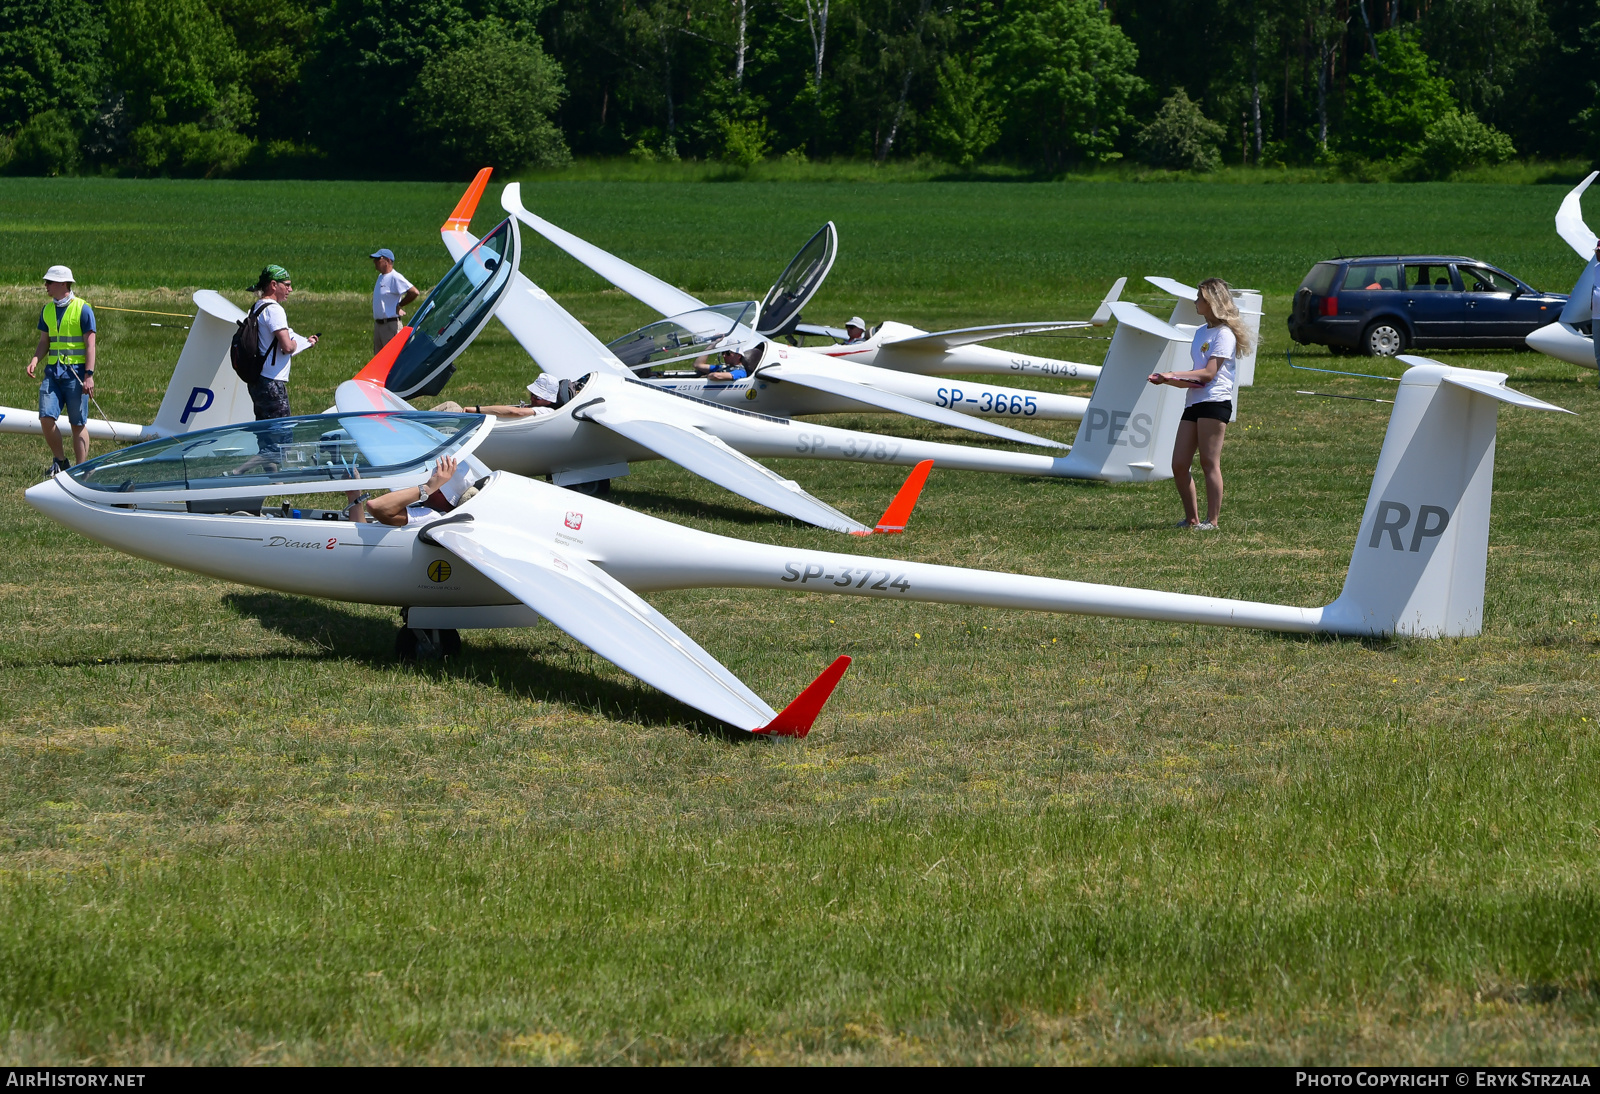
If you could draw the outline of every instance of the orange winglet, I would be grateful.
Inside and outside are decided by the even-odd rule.
[[[394,363],[408,341],[412,328],[408,325],[401,328],[390,340],[353,379],[370,382],[383,386]]]
[[[493,168],[487,167],[479,171],[451,214],[442,227],[441,231],[455,231],[464,232],[468,230],[478,204],[492,174]]]
[[[916,464],[877,524],[872,534],[900,534],[904,532],[934,463],[931,458]]]
[[[841,655],[805,689],[768,725],[752,732],[758,734],[804,738],[808,734],[814,722],[852,661],[848,655]]]

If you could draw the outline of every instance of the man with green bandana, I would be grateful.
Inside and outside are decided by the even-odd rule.
[[[271,264],[263,269],[254,288],[260,300],[251,311],[257,313],[258,349],[263,359],[260,377],[248,385],[257,421],[290,416],[287,384],[293,357],[318,342],[318,336],[302,337],[290,329],[283,305],[293,291],[289,272],[281,265]]]
[[[74,275],[65,265],[53,265],[44,274],[44,288],[52,300],[42,308],[36,352],[26,368],[29,378],[35,377],[40,358],[45,358],[45,371],[39,393],[39,414],[42,432],[54,456],[53,471],[65,470],[72,465],[66,458],[57,420],[64,409],[72,427],[74,456],[80,464],[88,457],[87,404],[93,392],[96,360],[96,324],[92,307],[73,294]]]

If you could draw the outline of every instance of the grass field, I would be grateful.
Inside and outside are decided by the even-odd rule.
[[[469,633],[460,658],[409,668],[392,658],[395,612],[234,587],[119,555],[48,524],[20,500],[46,463],[41,442],[1,436],[0,759],[0,1057],[7,1062],[1589,1062],[1600,1052],[1600,860],[1597,531],[1590,467],[1600,432],[1595,376],[1528,353],[1442,355],[1512,374],[1515,385],[1581,416],[1502,412],[1484,635],[1471,640],[1336,641],[1130,622],[740,591],[661,594],[652,601],[775,705],[842,651],[857,661],[808,740],[742,742],[548,629]],[[757,294],[817,223],[838,220],[844,252],[814,316],[941,324],[1087,312],[1114,275],[1222,273],[1268,293],[1259,378],[1227,447],[1229,492],[1219,535],[1177,534],[1171,484],[1122,487],[935,472],[909,532],[887,550],[904,558],[1290,603],[1325,604],[1339,590],[1387,416],[1381,404],[1296,397],[1295,388],[1381,396],[1380,384],[1290,372],[1284,364],[1286,298],[1310,261],[1334,251],[1440,249],[1482,255],[1545,287],[1566,288],[1578,265],[1550,228],[1561,187],[556,185],[533,188],[528,205],[709,297]],[[187,286],[241,287],[265,260],[283,261],[310,292],[289,309],[297,327],[326,335],[294,368],[295,408],[318,409],[367,356],[366,251],[388,243],[420,283],[446,268],[434,232],[456,196],[452,187],[0,180],[0,325],[11,351],[0,402],[32,406],[24,376],[42,267],[67,260],[100,304],[181,312]],[[703,529],[775,542],[853,550],[658,463],[616,482],[612,500]],[[103,312],[101,399],[113,417],[150,420],[183,337],[180,319]],[[533,240],[522,267],[607,338],[648,314]],[[857,517],[874,517],[899,482],[896,470],[781,460],[776,469]],[[532,371],[495,325],[464,359],[450,394],[469,402],[509,397]],[[956,440],[942,431],[866,416],[839,424]],[[1034,346],[1096,361],[1105,343],[1077,339]]]

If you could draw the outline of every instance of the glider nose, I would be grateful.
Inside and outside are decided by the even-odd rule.
[[[59,485],[53,476],[28,488],[24,495],[27,502],[42,513],[56,520],[61,520],[63,516],[73,505],[73,501],[64,488]]]
[[[1529,348],[1569,363],[1585,367],[1596,367],[1592,344],[1559,322],[1552,322],[1528,334],[1524,339]]]

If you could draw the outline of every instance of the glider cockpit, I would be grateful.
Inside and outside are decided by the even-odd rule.
[[[291,417],[230,425],[154,440],[113,452],[74,467],[59,477],[62,486],[81,502],[123,508],[186,508],[190,511],[260,512],[259,499],[269,495],[293,495],[355,489],[389,489],[421,483],[441,457],[466,455],[488,433],[488,421],[484,415],[431,413],[344,414]]]
[[[748,353],[753,345],[761,343],[761,338],[753,329],[761,307],[754,301],[742,301],[700,308],[648,324],[614,340],[606,346],[627,367],[642,376],[664,366],[691,361],[709,354],[730,351]]]

